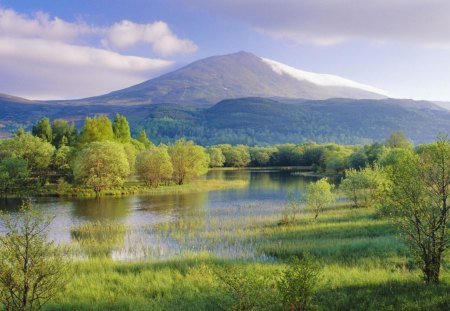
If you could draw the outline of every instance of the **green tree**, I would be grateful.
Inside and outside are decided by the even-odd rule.
[[[279,150],[275,147],[251,147],[253,148],[249,148],[249,150],[251,161],[251,165],[261,167],[268,166],[272,158],[272,156]]]
[[[50,123],[49,118],[45,117],[38,121],[32,128],[32,135],[40,138],[50,143],[52,142],[52,129]]]
[[[122,144],[126,155],[130,170],[130,174],[133,174],[136,170],[136,159],[138,152],[138,151],[135,146],[131,143],[126,143]]]
[[[279,292],[280,290],[284,310],[294,311],[303,311],[310,310],[312,305],[312,300],[320,278],[320,267],[316,260],[309,254],[305,254],[301,260],[297,257],[292,258],[287,268],[283,272],[278,284]]]
[[[116,114],[115,118],[113,122],[112,127],[114,135],[115,140],[120,142],[122,143],[126,143],[130,142],[131,138],[130,128],[127,120],[126,117],[119,114]]]
[[[251,161],[250,156],[249,149],[247,146],[243,145],[232,146],[228,145],[218,145],[220,146],[225,157],[225,166],[230,167],[243,167],[247,166],[250,162]]]
[[[40,175],[42,177],[48,168],[51,162],[55,148],[49,143],[40,138],[34,136],[29,133],[25,133],[3,141],[0,145],[0,152],[5,158],[10,157],[15,157],[23,159],[28,162],[28,167],[31,173]]]
[[[326,178],[323,178],[319,180],[308,185],[308,186],[303,196],[303,199],[306,205],[307,209],[313,211],[314,215],[314,221],[318,218],[319,214],[323,212],[324,208],[330,205],[335,202],[335,196],[332,191],[335,185],[330,184]]]
[[[72,161],[74,156],[75,150],[73,147],[65,146],[67,145],[62,145],[54,154],[52,162],[52,167],[56,174],[71,179],[72,175],[72,171],[71,164]]]
[[[93,188],[97,195],[103,190],[116,186],[120,186],[123,185],[124,179],[129,175],[130,171],[128,160],[122,144],[109,141],[105,141],[103,142],[94,142],[87,145],[83,148],[75,159],[74,168],[74,174],[75,178],[78,182]]]
[[[114,135],[111,122],[108,117],[104,115],[102,115],[92,118],[86,117],[84,124],[80,132],[78,139],[78,144],[85,144],[98,141],[111,141],[114,139]]]
[[[138,141],[141,143],[147,148],[152,144],[148,138],[145,130],[141,130],[138,135],[136,139]]]
[[[412,148],[412,144],[406,137],[403,131],[393,131],[387,139],[385,143],[386,147],[397,148]]]
[[[52,122],[51,126],[52,132],[52,143],[56,148],[60,148],[60,147],[65,145],[72,146],[75,144],[76,138],[76,130],[73,123],[69,125],[67,121],[63,119],[57,119]]]
[[[26,160],[18,158],[8,158],[0,161],[0,193],[5,194],[9,192],[13,188],[21,185],[25,181],[29,174],[28,169],[28,163]]]
[[[137,158],[136,165],[137,172],[140,177],[149,185],[153,187],[157,187],[162,181],[169,180],[173,173],[173,168],[170,156],[169,155],[167,146],[162,145],[160,146],[151,146],[146,150],[140,153]]]
[[[6,233],[0,234],[0,300],[7,310],[32,310],[41,309],[44,304],[63,291],[68,281],[68,275],[69,263],[59,248],[47,240],[48,228],[52,219],[33,209],[30,202],[25,202],[22,206],[20,213],[12,218],[9,214],[2,214],[0,218],[0,224]]]
[[[436,142],[427,148],[419,155],[415,154],[411,151],[401,154],[391,167],[390,174],[392,186],[388,196],[389,210],[399,229],[419,263],[426,283],[438,283],[444,252],[450,247],[450,240],[448,235],[449,207],[450,167],[450,142],[445,138],[440,137]]]
[[[374,205],[374,203],[378,202],[388,189],[388,180],[383,170],[376,165],[373,169],[372,167],[367,167],[361,170],[350,169],[345,171],[345,177],[340,185],[340,189],[352,200],[355,207],[369,207]]]
[[[225,162],[225,156],[224,156],[221,148],[214,146],[207,148],[207,151],[210,157],[210,167],[223,167],[223,166]]]
[[[359,169],[364,168],[368,163],[368,158],[363,148],[360,149],[349,156],[348,163],[350,167],[350,168]]]
[[[176,183],[180,185],[186,181],[195,177],[203,175],[207,173],[209,164],[209,157],[203,147],[195,145],[193,141],[187,141],[184,139],[176,140],[176,143],[170,146],[168,150],[170,155],[173,167],[173,177]]]

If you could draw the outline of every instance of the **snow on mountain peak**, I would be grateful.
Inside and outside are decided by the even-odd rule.
[[[343,78],[335,75],[325,74],[321,74],[300,70],[296,68],[286,65],[282,63],[265,58],[261,58],[261,60],[270,66],[273,71],[280,75],[286,74],[300,81],[308,81],[314,84],[323,86],[340,87],[344,87],[360,89],[371,92],[383,95],[387,95],[386,91],[367,85]]]

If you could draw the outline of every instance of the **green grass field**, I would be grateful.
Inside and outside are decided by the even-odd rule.
[[[75,262],[71,279],[66,290],[44,307],[49,310],[226,310],[233,309],[233,297],[224,287],[215,271],[237,274],[243,288],[247,285],[258,289],[249,292],[246,298],[260,301],[253,309],[270,310],[280,310],[281,306],[276,286],[276,282],[290,257],[296,255],[301,256],[306,251],[312,254],[322,266],[321,280],[314,297],[315,310],[450,310],[450,261],[447,255],[444,265],[440,285],[427,286],[422,282],[420,271],[394,228],[387,219],[378,216],[374,209],[353,209],[346,203],[339,203],[320,215],[317,222],[311,222],[312,214],[301,213],[291,225],[280,226],[281,208],[251,205],[234,207],[229,210],[213,211],[202,219],[185,220],[158,226],[156,230],[162,235],[192,247],[177,257],[165,260],[149,260],[138,262],[119,262],[103,257],[93,257]],[[98,228],[85,227],[81,229],[98,233]]]

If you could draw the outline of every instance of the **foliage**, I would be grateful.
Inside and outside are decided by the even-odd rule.
[[[87,145],[80,151],[75,160],[74,169],[74,176],[77,181],[93,188],[93,189],[97,194],[101,191],[110,187],[123,185],[124,179],[130,174],[130,169],[123,145],[108,141],[102,142],[93,142]]]
[[[249,150],[251,162],[250,163],[251,166],[261,167],[268,166],[274,154],[275,154],[280,150],[275,147],[250,147]]]
[[[250,156],[249,149],[247,146],[243,145],[232,146],[230,145],[221,145],[217,146],[220,147],[225,157],[225,161],[224,165],[228,167],[243,167],[247,166],[250,162],[251,161]]]
[[[215,146],[207,148],[207,151],[209,155],[210,159],[210,167],[223,167],[225,160],[226,160],[221,148],[219,147],[213,147]]]
[[[49,143],[37,137],[33,136],[29,133],[24,133],[24,134],[5,140],[0,144],[0,152],[5,157],[15,157],[23,159],[27,161],[29,170],[33,173],[38,173],[46,170],[51,162],[55,148]]]
[[[152,144],[150,140],[148,138],[145,130],[140,130],[140,131],[136,139],[138,141],[143,144],[145,148],[147,148]]]
[[[73,122],[69,125],[67,121],[63,119],[56,119],[51,123],[52,135],[52,143],[57,149],[64,145],[73,146],[75,145],[77,134],[74,123]]]
[[[295,221],[300,208],[300,202],[296,199],[292,193],[289,195],[289,199],[285,203],[282,212],[282,218],[280,222],[279,221],[279,225],[289,225],[294,223]]]
[[[170,156],[169,155],[167,147],[163,145],[157,146],[152,145],[146,150],[142,152],[138,155],[137,160],[136,166],[138,175],[149,185],[153,187],[157,187],[162,181],[169,180],[172,176],[173,172],[173,168]]]
[[[130,142],[131,138],[130,128],[127,119],[123,116],[117,113],[113,122],[112,127],[114,135],[115,140],[122,143],[126,143]]]
[[[0,193],[5,194],[13,188],[21,185],[25,181],[29,174],[28,169],[28,163],[26,160],[18,158],[8,158],[0,161]]]
[[[209,157],[204,148],[196,145],[191,141],[187,141],[181,138],[167,149],[171,158],[173,169],[173,178],[177,184],[181,185],[187,180],[206,174],[209,166]]]
[[[216,266],[212,270],[219,283],[219,289],[224,294],[221,305],[224,309],[229,310],[249,311],[250,310],[265,310],[273,308],[275,293],[274,282],[272,283],[270,279],[258,274],[254,269],[245,269],[245,267],[233,266],[225,268]]]
[[[400,154],[395,163],[391,168],[391,174],[392,188],[389,194],[389,205],[391,213],[401,233],[406,240],[419,263],[426,283],[438,283],[444,253],[450,247],[450,240],[447,234],[450,206],[449,202],[450,172],[450,142],[445,137],[440,137],[436,142],[429,146],[419,155],[412,152]]]
[[[52,129],[50,123],[49,118],[45,117],[38,121],[32,128],[32,135],[40,138],[47,142],[51,143],[52,141]]]
[[[345,170],[345,177],[339,187],[353,202],[354,207],[370,207],[382,198],[388,188],[388,180],[383,169],[378,166],[366,167],[360,170],[351,169]]]
[[[303,196],[303,199],[306,205],[306,207],[314,213],[314,221],[318,218],[319,214],[323,212],[324,208],[335,202],[335,196],[332,192],[334,185],[330,184],[326,178],[323,178],[319,180],[310,184],[307,188]]]
[[[406,137],[403,131],[395,131],[390,134],[385,143],[386,147],[397,148],[404,148],[409,149],[407,148],[412,148],[412,144]]]
[[[320,276],[320,265],[316,262],[318,261],[306,252],[301,260],[297,257],[292,258],[288,266],[284,271],[278,285],[279,291],[281,295],[284,309],[291,311],[305,311],[311,309],[312,301],[316,289],[317,289]]]
[[[67,283],[68,262],[64,257],[61,250],[52,243],[47,241],[47,233],[51,220],[32,208],[30,201],[25,201],[18,216],[1,215],[1,226],[7,231],[0,236],[0,261],[1,265],[0,272],[0,300],[8,310],[32,310],[39,309],[46,303],[64,290]]]
[[[86,117],[84,124],[80,132],[78,139],[78,144],[85,144],[98,141],[111,141],[114,139],[114,135],[111,122],[108,117],[104,115],[102,115],[92,118]]]

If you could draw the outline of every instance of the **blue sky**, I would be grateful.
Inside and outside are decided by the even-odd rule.
[[[20,0],[0,0],[0,92],[29,98],[42,99],[76,98],[97,95],[135,84],[169,71],[201,58],[243,50],[305,70],[338,75],[385,90],[391,97],[450,101],[450,0],[374,0],[370,1],[350,0],[170,0],[94,0],[42,0],[38,1]]]

